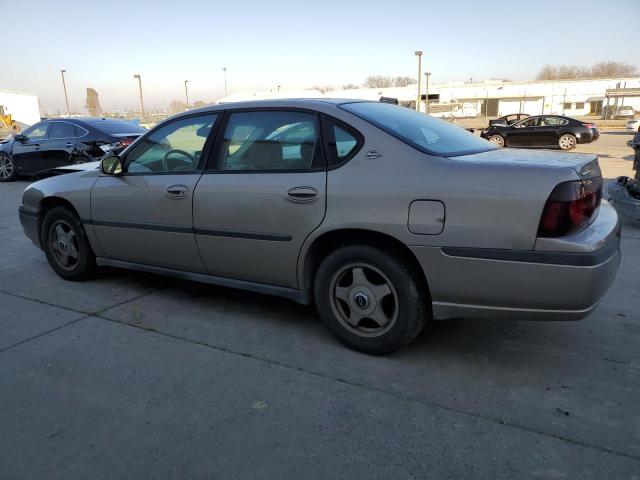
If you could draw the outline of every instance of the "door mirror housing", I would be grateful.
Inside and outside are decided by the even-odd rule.
[[[123,175],[124,171],[121,158],[116,155],[106,156],[101,162],[100,165],[102,173],[107,175],[118,176]]]
[[[13,136],[14,140],[19,142],[24,143],[26,140],[27,142],[27,137],[25,135],[19,134],[17,134]]]

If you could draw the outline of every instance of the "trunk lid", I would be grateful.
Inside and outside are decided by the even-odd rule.
[[[482,163],[499,165],[528,166],[540,166],[550,168],[571,168],[582,178],[594,178],[602,175],[596,154],[583,154],[575,153],[557,152],[546,150],[531,150],[504,148],[502,149],[455,157],[453,160],[458,161],[463,161],[482,164]]]

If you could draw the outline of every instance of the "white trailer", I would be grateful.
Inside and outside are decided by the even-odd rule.
[[[4,115],[11,115],[13,121],[18,122],[24,126],[29,126],[40,121],[39,101],[37,95],[28,93],[24,93],[0,90],[0,104],[4,109]]]

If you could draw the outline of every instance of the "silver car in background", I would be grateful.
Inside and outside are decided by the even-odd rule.
[[[107,157],[101,164],[78,166],[78,171],[36,182],[25,190],[19,214],[26,235],[45,252],[54,271],[70,281],[87,278],[100,265],[121,267],[283,296],[304,304],[313,304],[334,335],[351,348],[374,354],[388,353],[413,341],[428,320],[461,317],[554,320],[580,319],[591,312],[614,280],[619,264],[620,227],[615,210],[602,199],[602,177],[595,155],[502,149],[462,129],[403,107],[377,102],[338,100],[280,100],[218,105],[188,112],[161,123],[118,156]]]

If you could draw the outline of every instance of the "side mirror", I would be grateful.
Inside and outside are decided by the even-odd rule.
[[[20,134],[17,134],[13,136],[14,140],[22,143],[26,141],[27,139],[28,138],[24,135]]]
[[[124,173],[123,171],[122,162],[119,156],[113,155],[105,158],[101,161],[100,166],[102,173],[107,175],[118,176],[122,175]]]

